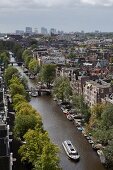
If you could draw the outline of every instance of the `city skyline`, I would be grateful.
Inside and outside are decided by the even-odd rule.
[[[97,30],[104,32],[113,32],[113,0],[61,0],[63,1],[57,0],[24,0],[13,0],[13,2],[10,0],[1,0],[0,7],[0,32],[15,32],[15,30],[25,30],[25,27],[29,27],[36,28],[39,30],[43,27],[47,28],[49,31],[52,27],[58,30],[62,30],[65,32],[74,32],[83,30],[86,32],[93,32]]]

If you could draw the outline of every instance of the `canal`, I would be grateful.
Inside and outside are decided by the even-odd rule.
[[[80,131],[78,131],[72,122],[68,120],[61,110],[55,100],[54,102],[50,96],[39,96],[41,97],[31,98],[30,104],[40,113],[43,123],[45,130],[47,130],[50,138],[52,142],[56,144],[60,149],[60,154],[59,152],[60,160],[60,165],[63,169],[64,170],[105,170],[105,169],[101,163],[98,156],[91,146],[85,138]],[[69,160],[62,146],[62,142],[67,139],[71,140],[73,144],[77,149],[79,154],[80,154],[80,161],[78,162],[76,162]],[[28,80],[28,83],[30,87],[34,87],[36,85],[32,82],[34,81],[29,80],[27,76],[23,73],[22,73],[22,69],[19,67],[17,67],[22,74],[26,76]]]

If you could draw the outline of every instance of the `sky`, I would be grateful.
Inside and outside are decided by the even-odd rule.
[[[25,27],[29,26],[33,28],[38,28],[39,32],[41,27],[45,27],[49,30],[51,28],[55,28],[58,30],[62,30],[65,32],[74,32],[78,31],[93,32],[96,30],[103,32],[113,32],[113,0],[0,0],[0,32],[15,32],[15,30],[25,30]]]

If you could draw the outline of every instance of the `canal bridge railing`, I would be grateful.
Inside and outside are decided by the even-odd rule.
[[[35,88],[31,87],[31,88],[26,90],[26,92],[32,93],[33,92],[38,92],[38,95],[41,96],[41,93],[47,93],[51,94],[52,90],[53,89],[43,88]]]

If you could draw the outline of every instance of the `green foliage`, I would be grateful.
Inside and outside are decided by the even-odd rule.
[[[93,113],[97,113],[95,115],[94,128],[92,130],[93,138],[94,136],[95,140],[104,145],[105,147],[104,151],[107,158],[107,161],[111,163],[112,162],[113,164],[113,159],[111,158],[113,154],[113,150],[110,151],[110,147],[111,149],[112,147],[113,146],[111,142],[112,142],[113,138],[113,106],[112,104],[108,104],[104,106],[102,105],[98,105],[93,108]],[[91,124],[91,120],[92,122],[94,118],[92,116],[92,118],[89,123]]]
[[[9,84],[11,84],[15,83],[19,85],[22,84],[19,78],[20,77],[18,77],[14,75],[13,76],[12,78],[9,82]]]
[[[95,130],[96,126],[97,128],[99,124],[97,123],[101,120],[101,116],[105,108],[105,104],[99,103],[98,103],[91,108],[91,113],[90,111],[91,115],[89,121],[89,128],[90,130],[94,128]]]
[[[93,130],[92,135],[93,133],[94,138],[100,143],[104,145],[107,145],[108,143],[108,139],[111,139],[111,131],[110,130],[106,130],[106,129],[101,127],[101,126],[102,125],[98,126],[94,129]]]
[[[12,50],[15,55],[17,61],[22,61],[22,57],[23,49],[21,45],[17,43],[15,43],[13,49],[12,48],[11,52]]]
[[[23,59],[27,56],[31,55],[31,51],[28,49],[27,49],[23,51],[22,57]]]
[[[16,53],[16,61],[19,62],[23,61],[22,56],[23,50],[24,49],[20,48],[16,51],[15,55]]]
[[[58,77],[54,82],[53,94],[59,99],[61,99],[63,101],[67,99],[69,99],[69,97],[72,93],[72,89],[71,89],[69,80],[65,77]]]
[[[4,65],[5,69],[8,65],[9,61],[9,53],[5,51],[6,52],[2,52],[0,55],[0,64],[3,65]]]
[[[17,61],[21,61],[22,60],[22,56],[23,48],[19,43],[15,41],[16,42],[12,41],[7,40],[9,41],[2,41],[1,39],[0,44],[0,50],[1,52],[8,51],[12,51],[15,55]]]
[[[55,77],[55,70],[56,66],[51,64],[46,64],[48,65],[43,65],[43,66],[40,73],[41,80],[46,83],[47,83],[48,88],[50,86],[50,82],[51,83],[54,81]]]
[[[77,57],[75,53],[70,53],[68,56],[69,59],[73,59]]]
[[[27,102],[26,101],[24,102],[19,101],[14,107],[16,112],[18,112],[15,114],[24,114],[28,115],[32,113],[32,114],[37,115],[36,110],[32,108],[32,106]]]
[[[85,104],[83,96],[81,95],[74,94],[72,97],[72,101],[73,105],[77,111],[78,112],[82,113],[84,115],[84,119],[86,123],[88,123],[91,115],[90,113],[90,109],[88,108],[87,104]]]
[[[29,40],[30,47],[35,46],[37,46],[37,40],[34,38],[28,37],[28,42]]]
[[[4,77],[7,84],[8,84],[10,80],[11,80],[13,76],[19,74],[18,70],[15,68],[11,66],[10,66],[5,70]]]
[[[58,147],[57,147],[54,145],[50,143],[49,143],[43,147],[42,153],[40,159],[36,161],[38,162],[35,163],[35,167],[34,170],[43,170],[41,169],[46,170],[59,170],[62,168],[59,168],[59,160],[57,156],[58,150],[59,150]]]
[[[40,69],[38,61],[35,59],[31,59],[28,65],[28,68],[31,73],[34,74],[38,73]]]
[[[12,84],[11,83],[9,87],[11,96],[13,97],[15,94],[20,94],[24,96],[26,96],[26,92],[23,85],[21,84],[16,84],[16,82]]]
[[[22,157],[22,161],[26,161],[26,160],[31,163],[34,167],[34,170],[53,170],[59,170],[59,160],[57,156],[57,154],[59,150],[55,145],[51,143],[47,132],[42,132],[38,130],[30,130],[24,135],[24,139],[26,142],[26,144],[22,145],[19,150],[19,152]]]
[[[112,169],[113,165],[113,140],[111,140],[108,145],[108,146],[104,148],[104,152],[106,159],[106,165],[107,169],[111,169],[110,168]]]
[[[32,163],[34,165],[37,160],[40,159],[41,154],[44,146],[45,145],[49,142],[50,142],[50,139],[48,138],[48,134],[47,132],[43,133],[37,130],[30,130],[24,135],[24,139],[26,142],[26,144],[21,146],[19,150],[19,152],[22,157],[22,161],[28,160],[27,161]]]
[[[27,49],[26,51],[25,49],[22,55],[22,57],[27,68],[29,64],[29,63],[32,58],[32,54],[30,50]]]
[[[108,104],[104,110],[101,116],[102,122],[102,126],[106,128],[106,130],[110,130],[108,129],[111,128],[113,125],[113,105],[112,104]]]
[[[34,49],[37,49],[37,44],[32,44],[31,47],[32,51]]]
[[[100,119],[103,111],[104,111],[105,105],[106,104],[97,103],[99,104],[94,105],[91,110],[92,114],[95,114],[97,119]]]
[[[26,77],[23,76],[21,79],[21,83],[23,84],[25,89],[28,89],[28,79],[27,81]]]
[[[37,123],[37,121],[36,116],[31,113],[32,114],[26,114],[28,115],[24,114],[19,114],[16,116],[14,124],[15,124],[14,127],[14,135],[16,138],[20,138],[23,139],[23,135],[30,129],[34,129]]]
[[[13,105],[16,106],[16,104],[20,103],[27,102],[24,96],[19,94],[17,94],[13,96]]]

